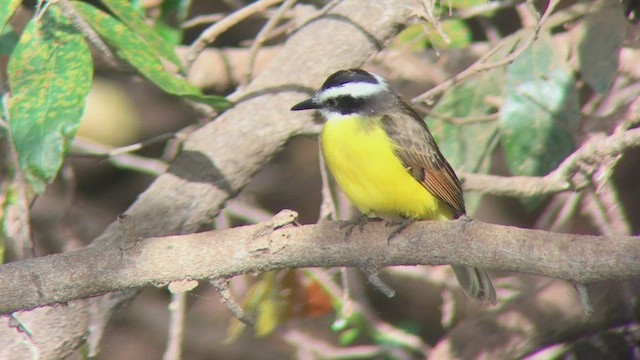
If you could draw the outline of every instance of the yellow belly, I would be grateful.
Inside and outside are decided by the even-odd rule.
[[[371,119],[359,119],[349,116],[343,116],[338,118],[333,118],[324,125],[321,135],[321,146],[324,158],[339,187],[351,201],[361,212],[387,218],[394,217],[439,220],[452,219],[452,214],[448,207],[437,199],[422,185],[411,176],[393,152],[395,145],[380,126],[379,120]]]

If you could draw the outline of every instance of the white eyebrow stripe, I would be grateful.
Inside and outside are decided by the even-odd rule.
[[[370,73],[371,75],[377,79],[378,83],[383,84],[386,86],[388,86],[388,84],[386,80],[380,76],[376,74]]]
[[[351,96],[355,98],[363,98],[385,91],[387,87],[386,83],[379,83],[377,84],[361,82],[353,82],[344,84],[338,87],[332,87],[318,94],[318,100],[322,102],[330,98],[335,98],[341,96]]]

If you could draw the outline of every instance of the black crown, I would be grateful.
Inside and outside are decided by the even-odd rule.
[[[359,69],[349,69],[345,70],[341,70],[329,76],[322,86],[321,90],[325,90],[329,88],[336,87],[343,85],[347,83],[358,83],[356,82],[365,83],[377,84],[379,83],[375,76],[363,70]]]

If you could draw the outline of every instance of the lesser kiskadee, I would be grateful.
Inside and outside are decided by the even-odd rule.
[[[316,109],[325,122],[320,135],[321,150],[327,165],[341,190],[364,215],[378,217],[390,221],[436,220],[450,220],[465,215],[465,207],[460,183],[456,175],[441,153],[426,125],[419,115],[394,92],[383,78],[360,69],[340,70],[329,77],[315,96],[292,107],[293,111]],[[483,269],[458,266],[452,266],[460,285],[468,295],[481,301],[485,300],[495,304],[496,295],[489,277]]]

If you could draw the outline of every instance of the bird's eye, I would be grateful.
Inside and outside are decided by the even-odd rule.
[[[329,105],[327,106],[333,108],[337,106],[338,104],[338,103],[337,99],[333,98],[330,98],[326,100],[326,104]]]

